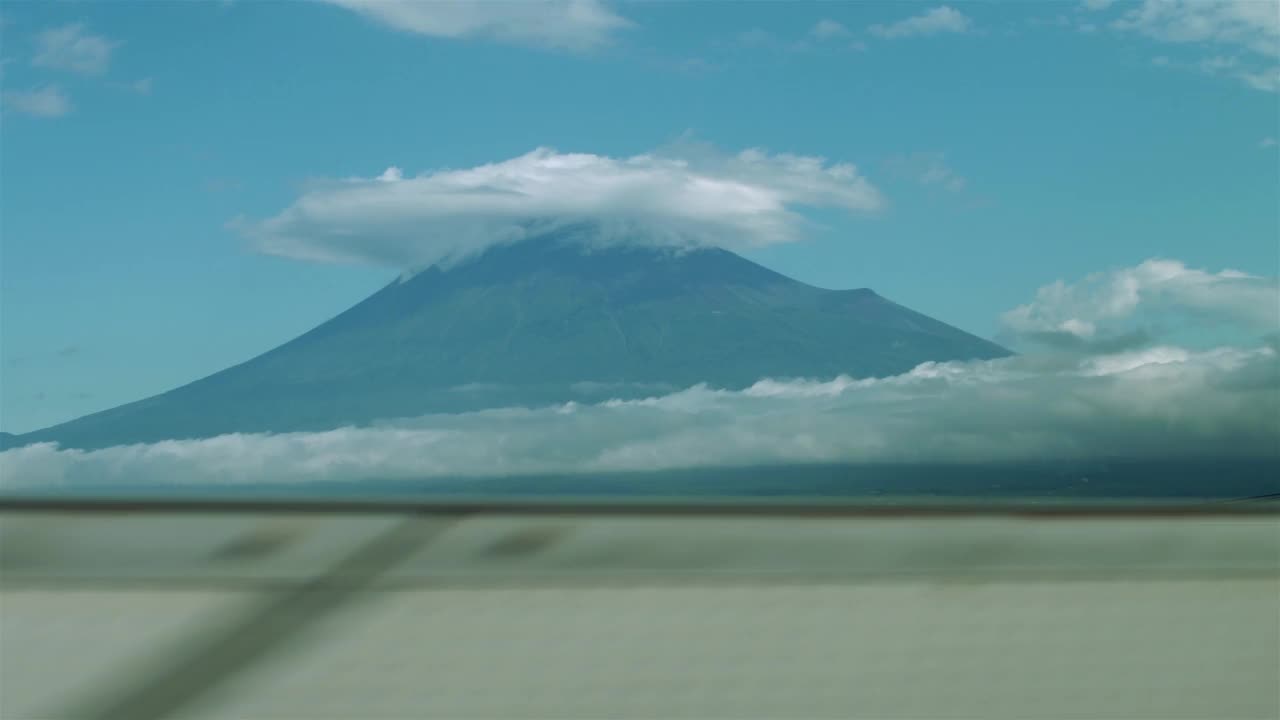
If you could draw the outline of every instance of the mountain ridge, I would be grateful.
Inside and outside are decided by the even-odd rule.
[[[720,248],[667,248],[623,244],[591,248],[562,235],[550,235],[494,248],[444,269],[438,265],[392,282],[337,316],[259,356],[167,392],[10,439],[9,446],[45,441],[83,448],[249,432],[314,431],[436,412],[460,412],[505,406],[637,397],[704,383],[733,390],[766,378],[881,376],[902,373],[923,362],[1001,357],[1005,349],[885,299],[869,289],[829,290],[809,286]]]

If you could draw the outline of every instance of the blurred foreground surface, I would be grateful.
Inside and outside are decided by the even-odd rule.
[[[0,717],[5,718],[777,718],[1280,718],[1280,519],[1274,504],[1220,504],[1198,511],[1139,512],[994,509],[971,512],[892,508],[753,513],[570,508],[529,511],[419,506],[272,509],[268,503],[209,508],[171,503],[139,507],[0,507]]]

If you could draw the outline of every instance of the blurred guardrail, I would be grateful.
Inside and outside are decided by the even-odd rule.
[[[1272,501],[1228,503],[866,502],[789,501],[341,500],[199,500],[0,498],[0,718],[534,718],[931,718],[935,717],[1268,718],[1280,716],[1280,506]]]

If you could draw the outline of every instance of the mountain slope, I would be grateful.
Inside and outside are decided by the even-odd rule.
[[[241,432],[320,430],[386,418],[504,406],[650,395],[703,382],[722,387],[743,387],[763,377],[877,376],[901,373],[924,361],[999,357],[1008,353],[1003,348],[886,300],[869,290],[830,291],[802,284],[719,248],[677,251],[639,246],[592,250],[551,236],[490,250],[481,257],[446,271],[435,266],[402,282],[395,282],[333,319],[263,355],[175,390],[18,437],[18,444],[49,440],[84,448]]]

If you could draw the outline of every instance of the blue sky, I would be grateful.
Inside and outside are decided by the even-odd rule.
[[[1274,2],[1084,3],[598,3],[470,6],[304,3],[6,3],[1,11],[3,108],[0,120],[0,428],[19,433],[163,391],[266,351],[362,299],[400,272],[386,265],[305,261],[264,254],[260,236],[245,231],[296,206],[326,179],[374,178],[392,166],[413,177],[512,161],[540,147],[622,161],[694,141],[730,158],[749,147],[852,165],[880,200],[813,203],[769,179],[760,181],[811,220],[785,242],[753,244],[746,254],[801,280],[825,287],[863,287],[983,336],[995,335],[1001,313],[1028,301],[1045,283],[1172,257],[1191,267],[1273,276],[1279,273],[1280,10]]]

